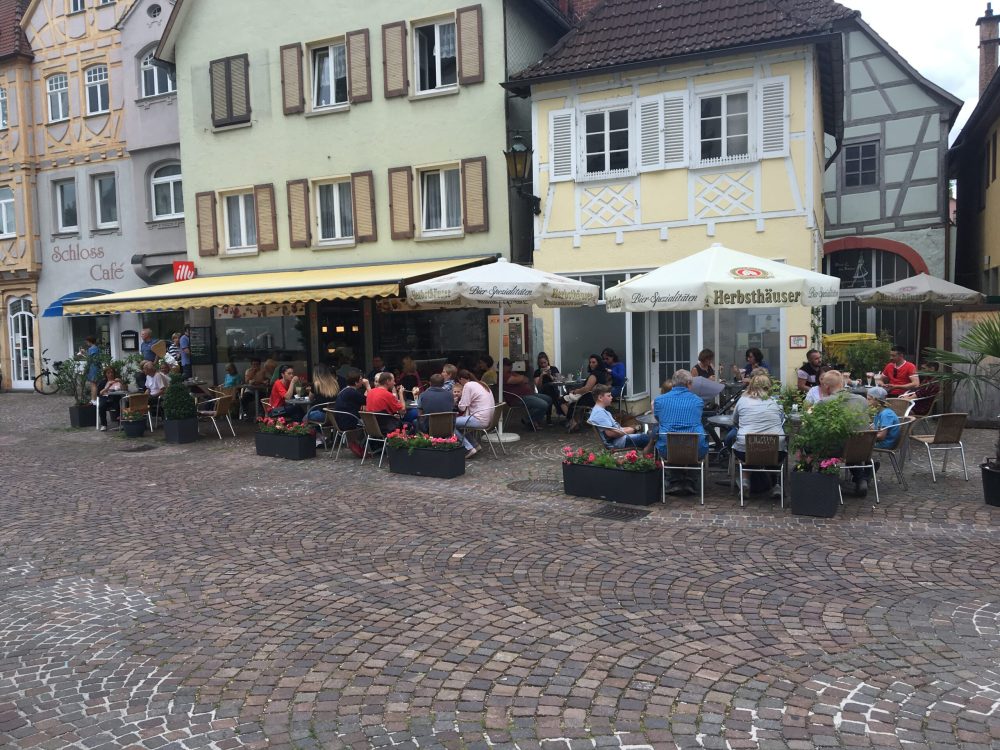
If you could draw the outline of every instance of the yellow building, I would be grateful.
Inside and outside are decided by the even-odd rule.
[[[842,122],[842,56],[838,24],[856,15],[836,3],[752,1],[713,15],[699,3],[664,3],[639,12],[626,0],[607,0],[538,63],[511,78],[506,87],[532,100],[535,188],[543,209],[535,224],[535,267],[608,286],[699,251],[714,243],[813,270],[821,270],[823,230],[822,177],[827,160],[837,152]],[[789,347],[817,334],[809,308],[722,312],[717,331],[714,316],[698,312],[615,315],[598,308],[542,312],[544,348],[564,371],[579,370],[587,355],[611,346],[626,363],[632,398],[658,394],[658,384],[680,367],[690,367],[702,347],[718,348],[715,367],[728,375],[731,364],[743,364],[746,348],[760,347],[773,372],[787,380],[806,353]]]

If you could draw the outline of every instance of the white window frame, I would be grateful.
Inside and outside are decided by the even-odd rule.
[[[316,225],[315,230],[317,239],[316,244],[325,247],[344,245],[351,245],[355,244],[356,231],[355,218],[353,212],[353,187],[350,177],[342,177],[313,182],[312,188],[315,194],[315,205]],[[336,231],[332,237],[323,237],[323,231],[321,197],[321,189],[330,186],[334,186],[334,227]],[[341,233],[343,216],[340,207],[340,191],[345,187],[351,191],[351,235]]]
[[[222,194],[220,202],[223,220],[222,224],[225,238],[225,251],[227,255],[254,254],[258,249],[258,229],[256,225],[256,208],[254,191],[250,189],[245,190],[233,191]],[[239,199],[240,207],[239,215],[240,225],[239,230],[241,245],[230,245],[229,202],[231,198]],[[254,233],[255,241],[251,245],[248,241],[248,229],[247,218],[248,200],[249,202],[249,215],[254,219]]]
[[[46,81],[46,85],[48,105],[49,123],[61,122],[69,119],[68,75],[64,73],[57,73],[49,77]],[[54,109],[54,102],[57,106]]]
[[[456,236],[464,233],[464,207],[462,203],[463,184],[460,164],[456,163],[445,164],[425,167],[418,170],[418,179],[420,222],[420,236],[425,237]],[[436,174],[439,183],[440,193],[442,197],[439,216],[442,226],[438,228],[426,228],[425,223],[426,215],[425,210],[426,194],[424,180],[429,179],[432,174]],[[454,171],[458,173],[458,183],[457,198],[459,209],[457,226],[446,226],[449,205],[447,193],[447,181],[444,173]]]
[[[176,92],[176,85],[175,72],[172,67],[155,60],[154,51],[150,50],[140,58],[140,90],[141,98],[149,98],[168,94]],[[153,77],[153,91],[148,91],[146,85],[146,71],[152,71]],[[160,90],[160,72],[165,73],[167,82],[165,90]]]
[[[350,101],[350,70],[347,61],[347,49],[346,38],[332,40],[328,42],[309,47],[309,60],[311,80],[311,88],[310,103],[312,111],[324,111],[349,107]],[[324,51],[328,54],[326,64],[329,68],[331,103],[322,105],[318,104],[318,90],[320,78],[317,68],[316,54]],[[344,98],[341,102],[336,100],[336,84],[333,74],[333,57],[335,48],[343,48],[345,64],[345,80],[346,84]]]
[[[110,5],[115,3],[115,0],[99,0],[98,5]]]
[[[104,64],[98,64],[85,69],[87,116],[94,115],[107,114],[110,110],[109,91],[109,73],[108,66]],[[96,92],[97,108],[91,110],[91,92]]]
[[[55,194],[56,220],[57,233],[75,233],[79,231],[79,196],[76,186],[76,180],[72,179],[57,180],[53,182]],[[72,225],[64,225],[63,221],[64,207],[63,203],[64,197],[63,192],[63,188],[70,185],[73,185],[74,211],[76,215],[76,223]]]
[[[15,202],[13,188],[8,185],[0,187],[0,238],[12,238],[16,236]],[[9,197],[5,194],[9,193]]]
[[[85,10],[85,0],[70,0],[69,5],[69,12],[70,14],[82,12]]]
[[[455,16],[445,18],[433,19],[411,23],[413,41],[414,89],[416,95],[424,95],[444,91],[452,91],[458,89],[458,69],[460,54],[458,46],[458,25]],[[436,86],[432,88],[421,88],[420,79],[421,62],[420,49],[421,38],[417,33],[418,29],[434,26],[434,61]],[[441,85],[441,58],[439,52],[441,47],[440,38],[441,26],[450,25],[454,27],[455,43],[455,82]]]
[[[182,167],[178,162],[161,164],[151,172],[150,181],[151,215],[155,221],[182,219],[184,215],[182,194],[182,201],[181,210],[177,212],[177,205],[175,199],[175,185],[179,184],[183,188],[183,168],[178,175],[167,175],[160,177],[156,176],[158,172],[165,168],[173,166]],[[165,214],[158,214],[156,206],[156,188],[164,185],[168,187],[170,195],[170,204],[173,212]]]
[[[578,182],[633,176],[637,174],[637,134],[635,101],[632,97],[590,103],[577,108],[577,144],[578,163],[576,178]],[[628,164],[626,168],[596,172],[587,172],[587,141],[586,122],[587,116],[602,113],[605,119],[605,137],[604,152],[606,160],[609,160],[610,150],[610,131],[608,127],[611,112],[626,110],[628,141]]]
[[[751,83],[747,85],[714,90],[706,89],[699,90],[694,97],[691,125],[691,138],[695,152],[696,161],[699,166],[712,166],[757,161],[756,128],[757,112],[757,98],[755,88]],[[745,94],[747,98],[747,134],[747,153],[731,156],[726,154],[728,135],[726,131],[727,125],[727,109],[726,104],[728,97]],[[721,112],[720,116],[722,156],[703,158],[701,129],[702,117],[701,113],[702,101],[721,97]]]
[[[8,99],[6,87],[0,86],[0,130],[8,129],[9,124],[9,118]]]
[[[114,173],[104,173],[91,176],[91,181],[94,210],[95,227],[100,230],[109,229],[115,229],[119,227],[119,214],[117,200],[117,181]],[[113,219],[108,219],[102,215],[101,190],[101,183],[109,178],[112,182],[114,193],[115,215]]]

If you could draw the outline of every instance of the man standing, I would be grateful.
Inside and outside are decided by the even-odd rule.
[[[665,461],[669,461],[666,445],[667,433],[699,433],[699,458],[704,457],[708,451],[708,442],[702,423],[703,399],[688,390],[693,379],[689,371],[681,369],[675,372],[671,380],[672,386],[670,391],[657,397],[654,402],[654,413],[660,426],[656,448]],[[690,472],[674,471],[670,476],[666,494],[695,494],[694,481]]]
[[[920,384],[915,365],[906,360],[906,351],[901,345],[892,346],[890,361],[878,377],[880,383],[886,387],[890,396],[898,396],[912,388],[918,388]]]
[[[140,351],[142,360],[155,363],[158,358],[152,348],[154,341],[152,337],[152,330],[149,328],[143,328],[140,333],[141,342],[140,343]]]
[[[609,448],[621,449],[626,448],[643,448],[649,443],[650,435],[642,434],[637,434],[634,427],[624,427],[614,419],[608,408],[613,403],[614,399],[611,386],[597,384],[592,391],[595,401],[595,405],[589,417],[588,422],[596,427],[602,436],[602,442]]]
[[[180,362],[182,373],[185,379],[192,379],[192,362],[190,344],[190,325],[185,325],[179,341],[180,356],[181,358]]]
[[[381,373],[388,372],[388,368],[386,367],[382,358],[380,355],[374,355],[372,359],[372,369],[368,374],[366,379],[371,383],[377,383],[377,376]]]
[[[406,408],[403,402],[403,389],[401,385],[397,387],[392,372],[380,372],[376,377],[376,386],[369,391],[366,398],[366,411],[379,414],[378,421],[384,435],[401,427]]]

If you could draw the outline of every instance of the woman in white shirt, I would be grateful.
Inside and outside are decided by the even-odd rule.
[[[458,371],[456,378],[462,389],[458,404],[458,409],[460,413],[455,422],[456,428],[483,428],[488,425],[496,405],[492,390],[474,377],[470,371],[462,369]],[[462,441],[467,451],[466,458],[472,458],[482,449],[472,444],[463,434]]]
[[[771,395],[772,381],[767,374],[758,374],[751,377],[749,384],[734,408],[733,417],[738,430],[733,449],[736,456],[741,460],[745,459],[746,443],[746,434],[779,434],[779,451],[784,451],[784,413],[782,407]],[[750,493],[766,491],[774,486],[777,477],[773,474],[758,472],[750,472]]]

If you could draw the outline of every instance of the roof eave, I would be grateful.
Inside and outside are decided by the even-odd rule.
[[[190,3],[183,0],[176,0],[159,43],[154,53],[155,59],[171,63],[175,63],[175,50],[177,38],[182,28],[190,7]]]
[[[573,27],[569,20],[546,0],[529,0],[545,14],[553,20],[566,32]]]
[[[974,137],[985,126],[991,125],[996,119],[1000,118],[1000,69],[998,69],[980,96],[976,105],[949,151],[950,154],[954,153],[954,158],[961,158],[962,147],[967,139]]]

